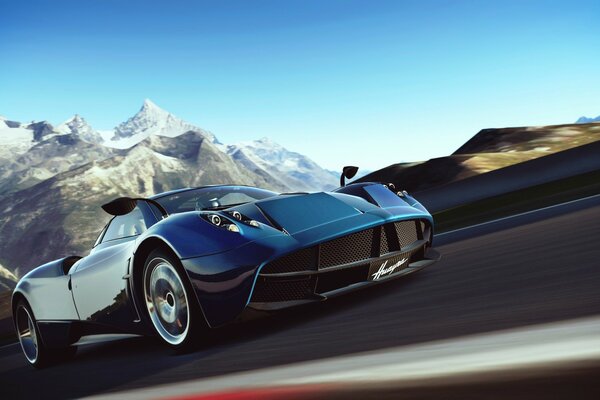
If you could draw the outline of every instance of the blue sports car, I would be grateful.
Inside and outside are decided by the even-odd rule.
[[[281,194],[253,187],[226,185],[175,190],[148,198],[118,198],[101,207],[113,217],[101,232],[89,254],[84,257],[70,256],[37,267],[19,281],[12,298],[14,322],[24,354],[32,366],[41,367],[75,352],[77,343],[83,336],[107,333],[154,334],[171,347],[181,351],[200,341],[205,330],[241,320],[252,315],[320,301],[357,289],[387,281],[424,268],[439,259],[439,254],[431,248],[433,236],[433,218],[419,202],[405,192],[380,183],[360,183],[344,185],[344,178],[353,176],[357,169],[346,167],[339,188],[330,192]]]

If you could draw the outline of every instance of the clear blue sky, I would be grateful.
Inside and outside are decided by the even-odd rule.
[[[419,160],[449,154],[482,128],[567,123],[583,115],[600,115],[600,1],[590,1],[310,1],[133,1],[111,0],[55,1],[0,1],[0,115],[23,121],[46,119],[56,124],[78,112],[97,129],[109,129],[134,114],[148,97],[163,108],[216,134],[225,144],[267,136],[290,149],[304,153],[327,168],[338,169],[345,164],[356,164],[372,170],[399,161]]]

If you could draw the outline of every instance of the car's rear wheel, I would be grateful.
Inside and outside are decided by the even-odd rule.
[[[145,263],[143,278],[144,301],[149,318],[156,332],[163,342],[177,350],[186,350],[191,348],[194,343],[194,337],[203,326],[196,302],[189,284],[182,272],[181,264],[176,258],[166,251],[160,249],[151,252]]]
[[[14,315],[18,338],[23,352],[28,362],[36,368],[41,368],[72,357],[77,352],[77,347],[71,346],[65,348],[51,349],[46,346],[42,340],[36,320],[32,311],[28,304],[23,300],[19,300],[16,306]]]

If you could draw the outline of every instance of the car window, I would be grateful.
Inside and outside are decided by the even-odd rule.
[[[163,212],[154,204],[150,202],[145,202],[150,210],[155,221],[149,223],[150,227],[154,223],[163,219]]]
[[[140,235],[142,233],[146,230],[146,225],[143,214],[138,205],[136,208],[126,215],[117,216],[110,222],[102,241],[103,243],[107,241],[128,237]]]
[[[223,185],[225,186],[212,186],[184,191],[156,198],[157,202],[164,207],[166,211],[170,214],[221,207],[226,207],[259,200],[275,196],[278,194],[271,191],[252,187],[242,186]]]
[[[106,224],[101,231],[98,236],[93,246],[94,247],[95,247],[102,242],[103,236],[107,229],[109,224]]]

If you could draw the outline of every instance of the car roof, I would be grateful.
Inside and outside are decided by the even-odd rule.
[[[200,188],[202,188],[203,187],[191,188],[187,187],[189,188],[185,188],[175,189],[170,191],[159,193],[149,197],[148,198],[152,200],[155,200],[162,197],[170,195]]]

